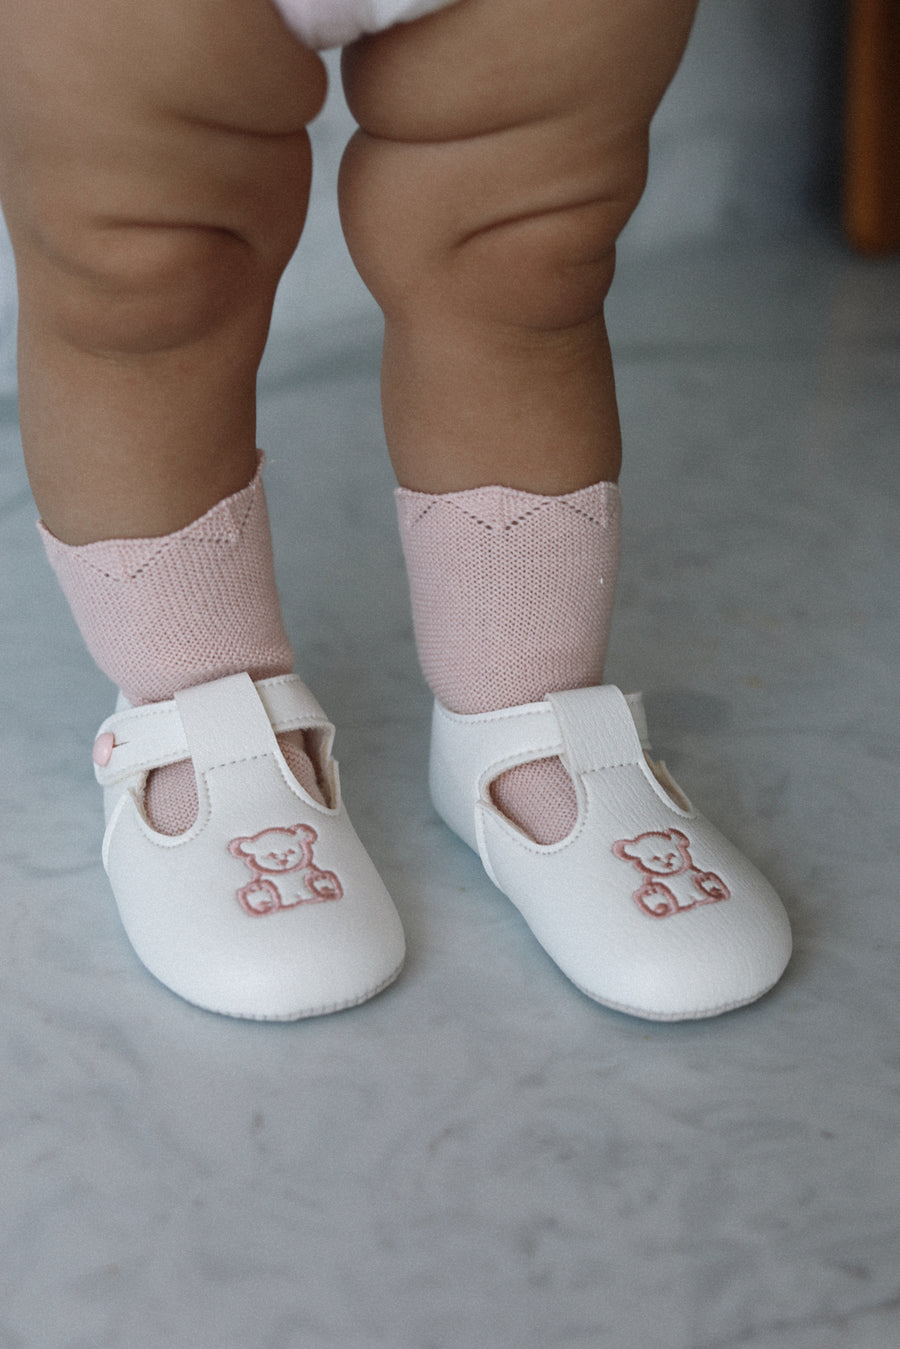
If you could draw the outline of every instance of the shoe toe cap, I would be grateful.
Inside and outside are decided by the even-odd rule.
[[[323,1014],[363,1002],[394,981],[403,963],[405,948],[400,918],[376,870],[345,818],[317,820],[324,858],[341,872],[311,868],[311,874],[272,872],[272,880],[254,881],[241,857],[235,855],[233,831],[210,825],[180,839],[154,837],[134,807],[124,810],[113,826],[108,851],[109,873],[124,928],[139,959],[158,980],[187,1001],[211,1011],[248,1019],[291,1020]],[[295,828],[286,815],[281,833]]]

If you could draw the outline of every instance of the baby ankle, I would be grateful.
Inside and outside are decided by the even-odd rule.
[[[439,495],[398,489],[397,502],[401,537],[409,578],[416,643],[426,679],[438,700],[451,711],[468,715],[541,700],[549,693],[600,684],[611,619],[620,548],[620,503],[617,485],[605,481],[563,496],[547,496],[497,486]],[[577,811],[574,785],[558,758],[512,769],[494,782],[491,793],[498,808],[539,843],[556,843],[572,831]]]

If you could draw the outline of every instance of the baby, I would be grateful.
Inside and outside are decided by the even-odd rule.
[[[687,43],[696,0],[153,0],[73,0],[48,14],[40,0],[0,4],[0,194],[16,255],[20,302],[19,377],[22,440],[46,549],[91,654],[122,693],[93,750],[108,813],[103,857],[128,935],[150,971],[189,1001],[229,1015],[287,1020],[356,1005],[393,981],[403,961],[403,936],[395,909],[346,816],[330,753],[333,728],[296,674],[276,595],[255,418],[255,385],[278,281],[301,235],[312,173],[307,128],[325,99],[326,73],[316,49],[342,44],[345,96],[359,128],[345,152],[339,184],[343,228],[354,263],[384,313],[383,406],[420,660],[436,701],[430,777],[434,801],[570,978],[594,1000],[654,1019],[704,1017],[756,999],[780,977],[791,948],[784,910],[764,879],[700,817],[647,751],[641,703],[601,683],[619,553],[620,434],[603,304],[613,277],[616,240],[643,193],[650,121]],[[634,875],[617,844],[678,828],[697,867],[720,876],[728,898],[656,921],[633,902]],[[239,841],[269,835],[314,837],[316,868],[334,878],[329,901],[249,906]]]

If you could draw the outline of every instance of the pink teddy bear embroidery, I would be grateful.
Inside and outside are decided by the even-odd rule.
[[[648,832],[631,839],[616,841],[611,849],[616,856],[635,865],[644,879],[639,889],[632,895],[639,908],[650,917],[664,918],[700,905],[713,903],[728,899],[731,893],[723,880],[714,872],[700,870],[694,863],[690,853],[690,841],[682,831],[673,828],[666,831]]]
[[[271,828],[249,837],[235,838],[228,845],[228,851],[245,861],[254,878],[237,891],[236,899],[248,914],[260,915],[303,904],[311,904],[340,899],[343,893],[339,878],[332,872],[322,870],[313,863],[312,847],[317,839],[316,831],[304,823],[285,828]]]

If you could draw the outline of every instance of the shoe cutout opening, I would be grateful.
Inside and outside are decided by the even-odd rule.
[[[336,789],[334,769],[327,752],[328,733],[320,728],[290,733],[279,737],[279,743],[292,772],[302,787],[317,801],[332,810],[336,804]],[[305,773],[302,778],[286,752],[284,741],[295,735],[302,743],[303,752],[312,771],[312,778],[303,765],[299,765]]]
[[[147,776],[143,796],[143,809],[146,820],[152,829],[165,836],[174,837],[188,831],[196,821],[199,807],[196,779],[192,762],[188,759],[152,770]]]
[[[197,784],[192,762],[185,760],[152,770],[148,775],[143,794],[143,810],[148,823],[156,832],[173,838],[190,830],[196,821],[199,809]],[[319,804],[331,807],[334,795],[332,776],[328,770],[324,750],[324,736],[322,732],[288,731],[278,736],[278,742],[288,768],[302,789]]]
[[[576,792],[571,778],[559,756],[537,760],[509,769],[491,782],[489,789],[491,799],[496,808],[531,840],[543,846],[559,843],[569,835],[575,827],[578,812]]]

